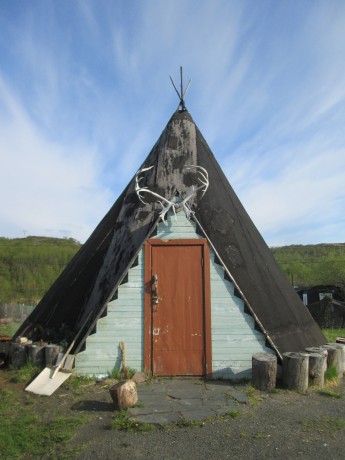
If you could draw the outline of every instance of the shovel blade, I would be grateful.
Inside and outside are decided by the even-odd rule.
[[[65,370],[59,370],[53,378],[54,369],[49,369],[51,368],[47,367],[25,388],[25,392],[26,391],[40,395],[44,395],[49,396],[53,394],[72,374],[72,373]]]

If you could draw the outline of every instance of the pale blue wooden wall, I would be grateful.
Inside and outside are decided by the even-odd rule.
[[[143,248],[138,254],[138,265],[130,269],[128,273],[128,282],[121,285],[118,290],[118,298],[108,304],[106,316],[98,320],[96,333],[91,335],[87,338],[85,351],[78,354],[76,358],[76,373],[103,375],[115,368],[119,368],[121,364],[121,355],[118,342],[123,341],[125,345],[127,366],[137,370],[143,370],[144,354],[143,334],[144,324],[144,296],[143,287],[144,269]],[[247,378],[251,376],[251,358],[253,353],[261,351],[273,352],[265,346],[264,335],[254,329],[254,321],[252,317],[244,312],[244,302],[234,295],[234,287],[232,283],[224,279],[224,271],[222,267],[214,262],[215,255],[211,249],[210,273],[211,279],[211,317],[212,339],[212,357],[213,377],[218,378],[228,378],[232,379]],[[202,238],[196,232],[194,222],[188,221],[183,211],[175,215],[169,214],[167,222],[159,224],[155,238],[163,239]]]

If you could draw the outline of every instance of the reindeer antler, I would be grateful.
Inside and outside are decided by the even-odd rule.
[[[159,217],[164,221],[165,216],[171,207],[173,209],[176,216],[175,208],[175,204],[162,196],[148,189],[148,187],[140,187],[140,181],[144,178],[139,176],[139,175],[153,168],[155,166],[150,166],[152,167],[143,168],[137,172],[135,182],[136,180],[135,190],[139,199],[143,204],[147,204],[143,199],[142,194],[147,193],[159,199],[158,202],[162,206],[162,210]],[[163,204],[166,203],[166,205]]]
[[[154,166],[143,168],[137,172],[135,180],[135,190],[139,199],[143,204],[147,204],[143,198],[143,194],[147,193],[157,198],[159,203],[162,207],[162,209],[159,217],[164,221],[165,216],[172,207],[176,219],[176,210],[182,207],[184,210],[189,220],[192,212],[190,208],[187,203],[192,197],[196,195],[199,190],[203,190],[202,191],[201,199],[203,197],[209,185],[208,174],[207,170],[201,166],[193,165],[186,165],[184,169],[191,170],[189,169],[195,168],[198,174],[198,179],[201,185],[197,186],[193,185],[190,191],[181,203],[175,203],[152,191],[147,188],[149,187],[140,187],[140,182],[143,178],[141,174],[147,171],[152,169]]]

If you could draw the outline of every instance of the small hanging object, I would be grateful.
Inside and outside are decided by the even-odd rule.
[[[175,90],[180,100],[180,102],[177,110],[184,111],[188,110],[186,109],[184,99],[186,95],[188,90],[191,83],[191,79],[190,79],[186,89],[184,92],[183,87],[183,70],[181,65],[180,68],[180,93],[177,89],[171,76],[169,74],[170,79]]]

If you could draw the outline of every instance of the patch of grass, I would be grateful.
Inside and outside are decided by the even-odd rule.
[[[345,337],[345,328],[339,328],[337,329],[323,329],[322,331],[326,338],[329,343],[335,343],[337,337]]]
[[[331,381],[338,380],[339,375],[337,370],[336,366],[330,366],[325,373],[324,379],[325,377],[325,382],[329,382]]]
[[[112,369],[114,370],[108,371],[108,377],[112,379],[119,380],[124,380],[131,379],[137,371],[135,369],[131,368],[127,368],[125,371],[121,369],[121,370],[117,368]]]
[[[67,458],[72,449],[65,443],[71,439],[77,427],[86,421],[86,417],[83,416],[79,417],[57,418],[49,422],[43,421],[42,418],[32,412],[32,405],[22,404],[18,401],[18,392],[8,389],[0,389],[0,417],[1,421],[0,440],[0,456],[5,459],[26,458],[54,458],[56,451],[55,449],[57,445],[60,459],[66,454]]]
[[[190,420],[183,418],[175,422],[174,425],[180,428],[191,427],[195,427],[203,425],[203,422],[199,420]]]
[[[139,423],[130,419],[127,415],[126,411],[123,410],[118,412],[115,416],[112,421],[112,428],[117,430],[128,431],[139,431],[146,432],[154,430],[154,425],[149,423]]]
[[[241,412],[240,411],[232,410],[234,411],[230,411],[225,414],[227,416],[231,418],[236,418],[241,416]]]
[[[256,433],[253,437],[253,439],[263,439],[267,438],[267,435],[260,433]]]
[[[0,327],[0,336],[7,336],[12,337],[18,329],[20,324],[21,323],[11,322],[7,324],[1,324]]]
[[[247,439],[249,436],[247,432],[241,432],[240,437],[244,439]]]
[[[11,375],[10,380],[13,383],[20,383],[24,384],[28,383],[41,371],[41,367],[34,365],[30,362],[29,361],[22,366],[23,367],[17,368],[10,367],[10,371]]]
[[[258,390],[257,390],[250,384],[245,387],[244,391],[246,394],[252,406],[257,406],[264,398],[260,396]]]
[[[325,389],[320,390],[320,394],[325,396],[340,399],[342,399],[342,396],[338,393],[337,393],[332,390],[328,388],[323,388]]]
[[[340,418],[336,417],[324,417],[320,418],[316,418],[312,420],[306,420],[298,422],[305,428],[313,430],[324,431],[336,431],[341,430],[345,428],[345,419]]]
[[[80,375],[72,375],[64,384],[66,388],[73,389],[78,389],[81,387],[83,387],[95,384],[96,380],[96,378],[95,377]]]

